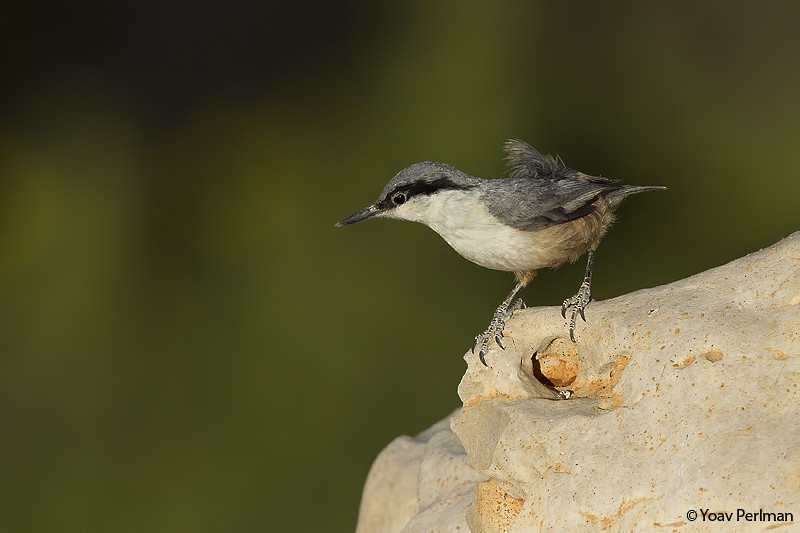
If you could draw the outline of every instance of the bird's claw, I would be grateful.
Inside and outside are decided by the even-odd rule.
[[[579,289],[577,294],[564,300],[561,310],[563,318],[566,318],[566,313],[567,309],[572,308],[569,323],[569,335],[572,342],[576,342],[575,340],[574,333],[577,316],[580,316],[585,323],[586,321],[584,308],[592,301],[589,282],[585,281]]]
[[[501,340],[504,338],[503,331],[505,327],[505,321],[510,317],[513,312],[527,307],[520,297],[507,307],[502,306],[497,309],[489,326],[485,331],[475,337],[471,351],[474,355],[476,347],[480,346],[478,353],[481,363],[488,367],[485,358],[491,339],[494,339],[496,344],[502,349],[506,349]]]
[[[487,334],[487,332],[483,332],[475,337],[472,347],[471,352],[474,354],[477,346],[480,341],[480,349],[478,353],[479,359],[484,366],[488,366],[485,360],[485,355],[488,349],[488,338],[490,338]]]
[[[506,318],[510,317],[512,314],[518,310],[527,308],[526,304],[522,298],[518,298],[509,306],[505,313]]]
[[[491,338],[492,338],[491,326],[487,330],[478,335],[474,338],[471,350],[471,353],[475,353],[476,347],[480,346],[478,353],[479,359],[483,365],[489,367],[485,360],[485,356],[488,350],[488,346]]]
[[[488,367],[485,358],[491,339],[494,339],[496,343],[501,349],[505,349],[501,341],[502,335],[502,331],[504,327],[504,320],[501,318],[495,317],[485,331],[475,337],[473,342],[472,353],[475,354],[475,348],[480,346],[478,353],[481,363]]]

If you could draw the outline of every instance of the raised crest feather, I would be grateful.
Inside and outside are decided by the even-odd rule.
[[[510,139],[504,143],[503,148],[507,155],[506,160],[510,177],[519,178],[537,178],[561,180],[578,174],[578,172],[566,166],[560,158],[541,153],[523,141]]]

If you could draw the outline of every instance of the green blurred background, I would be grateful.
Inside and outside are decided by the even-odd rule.
[[[766,246],[799,229],[800,107],[800,4],[791,2],[646,4],[505,2],[325,3],[224,2],[48,3],[5,1],[0,19],[2,86],[0,129],[0,523],[3,530],[348,531],[354,527],[363,481],[376,454],[397,435],[419,433],[459,405],[456,389],[465,366],[462,356],[513,283],[511,275],[482,269],[464,260],[424,226],[381,220],[334,231],[334,222],[371,202],[394,172],[427,158],[449,162],[477,176],[496,177],[503,173],[501,142],[518,137],[580,169],[637,184],[666,184],[670,191],[630,199],[597,255],[593,293],[598,300],[676,280]],[[531,305],[557,305],[579,287],[583,262],[541,275],[523,294]]]

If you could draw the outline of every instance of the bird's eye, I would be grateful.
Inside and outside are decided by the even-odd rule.
[[[397,206],[404,204],[407,200],[407,197],[405,193],[401,192],[396,192],[391,198],[392,202]]]

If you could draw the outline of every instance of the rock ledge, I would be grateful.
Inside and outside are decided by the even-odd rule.
[[[799,231],[771,247],[675,283],[591,304],[572,344],[557,307],[530,308],[516,313],[506,324],[506,351],[493,345],[486,357],[487,369],[470,352],[464,357],[469,366],[458,390],[464,407],[417,437],[396,438],[376,459],[365,486],[357,532],[427,531],[513,532],[581,530],[719,530],[721,523],[704,520],[699,510],[737,512],[794,513],[795,522],[800,521],[800,236]],[[742,518],[733,528],[787,524],[773,521],[748,524]],[[687,518],[690,509],[699,512],[694,523]],[[559,400],[559,391],[568,391],[569,400]]]

